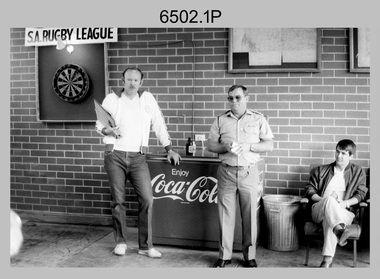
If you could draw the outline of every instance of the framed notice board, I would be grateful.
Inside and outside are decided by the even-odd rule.
[[[357,73],[370,73],[370,32],[369,28],[349,28],[350,50],[350,72]]]
[[[233,73],[268,72],[319,72],[321,68],[321,30],[318,28],[230,28],[229,33],[229,59],[228,72]]]
[[[38,120],[44,122],[96,122],[96,115],[94,107],[94,99],[101,103],[105,97],[107,88],[106,67],[106,45],[103,43],[100,44],[82,44],[74,45],[74,50],[71,54],[65,49],[59,50],[54,46],[44,46],[36,47],[38,66],[37,82],[38,94],[37,93]]]

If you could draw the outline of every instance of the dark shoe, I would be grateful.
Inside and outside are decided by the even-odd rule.
[[[223,268],[227,265],[231,263],[231,260],[228,260],[218,259],[216,263],[212,266],[215,268]]]
[[[339,239],[345,230],[345,224],[343,223],[339,223],[341,224],[336,225],[333,230],[334,233],[338,238]]]
[[[332,267],[332,262],[330,262],[322,261],[321,266],[320,264],[320,268],[328,268]]]
[[[350,237],[359,237],[360,233],[360,227],[357,225],[349,225],[351,226],[347,226],[347,227],[344,231],[339,239],[338,244],[341,246],[343,246],[347,244],[347,239]]]
[[[251,268],[256,268],[258,267],[256,262],[255,259],[250,259],[252,260],[248,260],[244,261],[244,267]]]

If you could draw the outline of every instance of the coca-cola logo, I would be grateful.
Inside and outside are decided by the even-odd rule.
[[[194,202],[205,203],[217,203],[217,179],[211,176],[200,176],[192,180],[187,179],[179,180],[170,179],[172,180],[166,180],[166,176],[163,172],[155,176],[151,181],[154,199],[164,199],[166,198],[174,200],[178,200],[182,202],[190,203]],[[188,177],[190,171],[177,170],[173,169],[171,175],[173,179],[173,176]]]

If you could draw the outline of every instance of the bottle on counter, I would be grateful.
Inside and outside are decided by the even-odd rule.
[[[192,140],[191,137],[189,137],[187,142],[186,143],[186,155],[190,155],[195,156],[196,150],[196,146],[195,141]]]

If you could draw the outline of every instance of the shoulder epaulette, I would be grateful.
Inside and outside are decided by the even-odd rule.
[[[232,111],[230,110],[228,110],[222,113],[217,116],[218,117],[228,114],[228,113]]]
[[[220,133],[220,117],[226,115],[232,111],[230,110],[225,111],[224,113],[217,115],[217,122],[219,131]]]
[[[258,111],[249,109],[250,112],[251,110],[251,112],[259,115],[264,116],[264,114]]]

